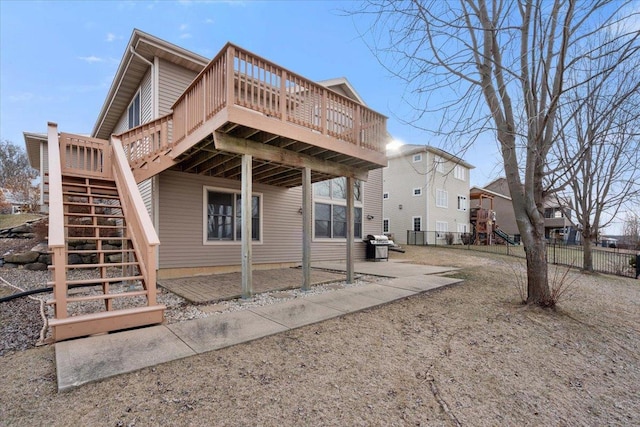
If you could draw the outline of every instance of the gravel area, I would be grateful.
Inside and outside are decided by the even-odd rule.
[[[193,304],[181,297],[159,286],[157,297],[158,303],[166,305],[165,320],[169,324],[212,316],[225,312],[238,311],[276,303],[291,299],[307,297],[347,287],[356,287],[361,285],[386,279],[373,276],[361,276],[351,284],[344,282],[326,283],[314,286],[308,292],[297,289],[282,291],[271,291],[255,295],[251,301],[235,299],[209,304]],[[40,312],[40,301],[50,300],[54,296],[50,291],[0,304],[0,356],[11,351],[19,351],[34,347],[39,344],[40,333],[44,325]],[[45,288],[50,278],[49,271],[31,271],[18,268],[0,268],[0,297],[23,291]],[[99,301],[69,304],[68,308],[70,315],[75,315],[103,310],[103,303]],[[140,306],[144,306],[146,299],[141,296],[125,299],[114,300],[114,309]],[[70,272],[69,278],[75,280],[92,278],[96,272],[88,269],[78,269]],[[111,292],[116,293],[140,290],[140,285],[126,285],[116,284],[111,286]],[[77,288],[70,291],[76,295],[98,295],[98,290]],[[51,320],[54,316],[53,306],[44,305],[45,316]],[[47,328],[44,339],[51,338],[51,331]]]

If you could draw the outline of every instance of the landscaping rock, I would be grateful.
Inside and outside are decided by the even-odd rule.
[[[20,253],[5,255],[5,262],[9,263],[22,264],[26,264],[31,263],[36,261],[40,255],[40,252],[29,251]]]
[[[19,265],[17,264],[5,262],[4,267],[7,268],[18,268]]]
[[[26,264],[24,267],[26,270],[37,271],[43,271],[47,270],[47,264],[39,262],[35,262],[35,263]]]
[[[41,242],[32,248],[31,251],[36,252],[43,253],[47,253],[49,252],[48,245],[46,242]]]
[[[68,257],[68,264],[72,265],[81,264],[83,263],[82,257],[80,255],[76,254],[69,254]]]
[[[86,244],[80,246],[78,249],[87,250],[96,250],[97,247],[95,243],[86,243]]]
[[[32,228],[31,225],[27,224],[24,224],[17,227],[15,227],[10,230],[12,234],[13,233],[17,234],[24,233],[30,233],[32,232]]]
[[[122,262],[122,255],[120,254],[115,254],[113,255],[109,255],[107,258],[108,262],[111,263],[118,263]]]
[[[37,262],[42,263],[49,265],[51,265],[52,261],[52,256],[47,254],[41,254],[38,258]]]

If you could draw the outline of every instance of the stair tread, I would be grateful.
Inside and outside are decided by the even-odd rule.
[[[108,278],[94,278],[90,279],[70,280],[66,281],[67,286],[71,285],[86,284],[94,284],[97,286],[103,283],[112,283],[116,282],[125,281],[142,280],[144,276],[138,275],[140,276],[127,276]],[[56,284],[53,282],[47,282],[47,286],[53,286]]]
[[[75,302],[79,302],[100,300],[131,297],[148,295],[146,290],[141,291],[134,291],[118,293],[93,295],[74,297],[67,296],[66,301],[68,303]],[[46,304],[51,305],[56,305],[56,299],[46,300]]]
[[[69,254],[92,254],[105,253],[103,254],[112,253],[124,253],[122,252],[130,253],[134,252],[134,249],[99,249],[101,250],[96,249],[90,250],[92,249],[75,250],[71,249],[66,252]]]
[[[70,269],[92,268],[109,267],[136,266],[140,264],[136,261],[137,262],[120,262],[108,263],[86,264],[69,264],[65,265],[65,268]],[[51,265],[47,267],[50,270],[55,270],[55,266]]]
[[[157,305],[140,307],[116,310],[106,311],[95,313],[84,314],[60,319],[52,319],[48,321],[48,324],[53,327],[82,322],[89,320],[95,320],[132,314],[143,314],[155,311],[162,311],[166,309],[165,305],[159,304]]]

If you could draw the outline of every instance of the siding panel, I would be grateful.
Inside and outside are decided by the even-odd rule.
[[[240,242],[215,245],[206,245],[202,244],[204,223],[203,202],[203,186],[208,186],[240,190],[240,182],[171,171],[161,173],[159,180],[160,197],[159,206],[160,268],[167,268],[223,266],[240,264]],[[262,194],[262,243],[253,245],[253,264],[274,263],[301,262],[302,254],[302,217],[298,212],[301,205],[302,195],[301,187],[291,189],[255,184],[252,191]],[[382,227],[381,187],[382,182],[381,170],[371,171],[364,189],[364,200],[365,204],[363,234],[380,234]],[[346,255],[345,241],[334,242],[312,242],[312,261],[344,259]],[[356,259],[363,259],[365,255],[365,244],[358,240],[356,244]],[[374,215],[374,220],[366,220],[366,215]]]
[[[159,112],[160,116],[170,113],[173,104],[198,74],[194,72],[183,68],[177,65],[164,60],[160,59],[159,64],[159,92],[158,96],[159,108]]]

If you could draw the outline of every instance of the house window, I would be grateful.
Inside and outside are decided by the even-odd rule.
[[[468,230],[468,225],[466,224],[458,223],[457,226],[457,231],[460,233],[466,233]]]
[[[464,167],[460,165],[456,165],[454,169],[454,177],[460,180],[465,180],[465,169]]]
[[[436,190],[436,206],[438,207],[447,208],[448,206],[448,194],[446,190],[445,190],[440,189]]]
[[[347,212],[346,199],[346,187],[347,179],[344,177],[340,177],[320,182],[314,184],[314,194],[316,201],[314,207],[314,238],[347,238],[346,221]],[[362,238],[362,184],[360,180],[355,180],[354,187],[354,200],[355,204],[354,215],[354,237],[358,238]]]
[[[315,203],[314,218],[315,231],[314,238],[347,238],[347,233],[346,227],[347,207],[344,205],[322,203]],[[354,214],[354,238],[362,238],[362,208],[356,206]]]
[[[422,160],[422,154],[414,154],[413,157],[413,161],[414,163],[421,162]]]
[[[389,231],[389,219],[383,219],[383,233],[388,233]]]
[[[206,241],[210,242],[223,241],[240,241],[242,237],[241,234],[241,194],[224,190],[205,189],[206,229]],[[256,241],[260,241],[261,219],[261,197],[255,194],[252,198],[252,240]]]
[[[413,196],[421,196],[422,192],[422,188],[414,188],[413,191]]]
[[[434,161],[436,169],[438,172],[443,173],[445,172],[445,163],[444,159],[440,156],[435,155],[437,156],[434,157]]]
[[[384,192],[383,195],[383,200],[385,200],[389,199],[389,194],[388,192]]]
[[[457,209],[461,211],[466,211],[467,209],[467,197],[465,196],[458,196],[457,199]]]
[[[140,91],[138,91],[132,101],[128,108],[128,128],[130,129],[136,127],[140,125]]]
[[[414,216],[416,217],[412,217],[412,223],[413,231],[421,231],[422,227],[421,226],[421,222],[422,218],[419,216]]]
[[[437,238],[445,238],[445,235],[448,231],[448,222],[444,221],[436,221],[436,232]]]

